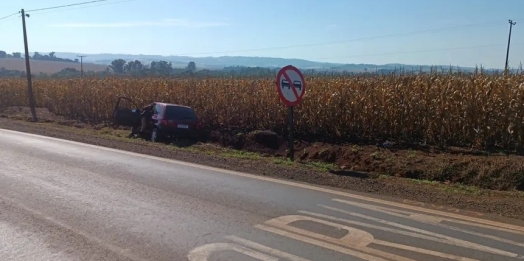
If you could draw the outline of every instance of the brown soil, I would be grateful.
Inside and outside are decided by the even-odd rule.
[[[175,150],[164,144],[138,143],[131,139],[114,139],[100,134],[112,125],[106,123],[93,125],[67,120],[41,108],[37,110],[39,121],[49,124],[30,123],[30,109],[17,107],[0,110],[0,128],[15,130],[55,137],[158,156],[257,174],[364,192],[462,209],[500,215],[524,220],[524,192],[502,192],[494,190],[523,190],[524,157],[513,155],[489,155],[465,149],[452,148],[445,151],[430,147],[415,149],[399,149],[394,144],[386,146],[333,145],[329,144],[296,142],[295,146],[296,150],[295,157],[299,163],[282,164],[282,160],[287,154],[287,144],[283,138],[269,131],[258,131],[246,133],[222,130],[210,132],[207,136],[207,143],[193,144],[194,150]],[[261,153],[263,157],[254,158],[246,157],[229,157],[214,153],[201,153],[212,150],[219,150],[226,147]],[[457,183],[469,184],[493,190],[488,190],[444,184]],[[311,162],[320,162],[330,171],[322,171],[313,168]],[[416,178],[439,181],[434,183],[424,182],[414,182],[407,179],[395,177]],[[119,137],[125,136],[125,132],[120,131]]]
[[[401,148],[392,143],[384,143],[376,146],[342,145],[336,145],[317,142],[311,143],[295,141],[295,158],[304,162],[322,162],[335,165],[339,171],[357,171],[380,175],[384,175],[448,183],[476,186],[481,188],[497,190],[524,190],[524,156],[488,153],[462,148],[453,148],[441,149],[429,146],[407,149]],[[270,131],[257,131],[246,133],[222,130],[212,132],[208,141],[218,143],[224,146],[236,149],[267,154],[272,156],[283,157],[289,156],[288,151],[288,144],[285,139]]]

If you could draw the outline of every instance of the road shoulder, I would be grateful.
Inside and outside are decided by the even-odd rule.
[[[363,172],[336,169],[328,164],[315,164],[307,162],[302,163],[298,162],[293,163],[281,158],[223,148],[213,144],[200,144],[194,147],[180,148],[175,146],[162,144],[155,144],[138,139],[132,139],[125,136],[126,132],[117,130],[113,131],[81,128],[73,125],[62,125],[55,123],[33,123],[22,120],[0,118],[0,128],[74,141],[182,161],[235,171],[317,185],[359,193],[369,194],[378,197],[416,205],[454,211],[458,209],[486,213],[493,218],[502,217],[524,220],[524,193],[520,192],[494,191],[456,185],[449,185],[432,182],[418,181],[382,175],[376,175]]]

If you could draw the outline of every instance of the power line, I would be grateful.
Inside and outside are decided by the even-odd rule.
[[[95,5],[85,6],[73,8],[69,8],[60,10],[54,10],[46,12],[40,12],[39,15],[51,13],[61,12],[73,10],[83,9],[87,8],[91,8],[101,6],[117,4],[122,3],[135,1],[137,0],[125,0],[123,1],[109,2],[107,3]]]
[[[317,43],[291,45],[285,46],[271,47],[252,49],[224,51],[215,52],[197,53],[179,54],[176,56],[206,55],[219,54],[234,53],[243,52],[264,51],[269,50],[284,49],[302,47],[320,46],[325,45],[345,43],[362,41],[393,37],[402,36],[419,35],[417,34],[431,33],[452,30],[473,27],[489,25],[495,25],[499,22],[491,21],[493,22],[488,22],[458,26],[449,27],[429,30],[413,31],[414,32],[392,34],[386,35],[366,37],[364,38],[358,38],[342,41],[337,41]]]
[[[467,49],[475,49],[480,48],[495,47],[506,46],[503,44],[493,44],[491,45],[471,46],[465,47],[461,47],[443,48],[435,49],[417,50],[413,51],[393,52],[388,53],[370,54],[358,55],[344,56],[328,57],[317,59],[318,60],[323,60],[337,58],[343,58],[364,57],[376,56],[391,55],[401,54],[418,53],[426,52],[441,51],[456,50]],[[516,45],[524,45],[524,43],[516,43]]]
[[[62,8],[67,7],[81,5],[89,4],[93,3],[109,1],[107,0],[95,0],[91,1],[72,4],[57,6],[44,8],[29,10],[25,11],[28,12],[33,12],[46,10]]]
[[[11,17],[16,15],[20,13],[21,12],[16,12],[16,13],[2,17],[1,16],[0,20],[3,20]]]

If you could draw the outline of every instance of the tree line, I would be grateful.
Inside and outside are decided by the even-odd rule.
[[[157,76],[164,77],[184,77],[188,76],[195,77],[268,77],[275,76],[279,68],[254,67],[236,66],[230,66],[215,70],[203,69],[197,71],[197,65],[192,61],[187,64],[184,68],[174,68],[172,62],[164,61],[153,61],[147,65],[138,60],[133,60],[127,61],[123,59],[114,59],[104,71],[84,71],[85,76],[105,77],[112,76],[153,77]],[[400,67],[393,70],[387,69],[365,70],[365,72],[350,72],[338,70],[330,70],[332,71],[310,69],[302,71],[304,75],[327,76],[362,75],[363,76],[390,75],[406,75],[423,74],[427,73],[420,67],[418,71],[416,68],[406,68]],[[472,72],[467,72],[452,68],[443,68],[431,67],[429,73],[450,74],[498,74],[498,71],[485,70],[481,67]],[[65,68],[59,72],[51,74],[47,74],[41,73],[33,76],[41,78],[69,78],[80,77],[81,73],[77,68]],[[45,55],[35,52],[31,59],[38,60],[78,63],[78,59],[73,60],[56,57],[55,51]],[[9,70],[4,68],[0,68],[0,77],[25,77],[25,71]],[[0,58],[24,58],[21,52],[15,52],[8,54],[4,51],[0,51]],[[522,73],[522,64],[519,69],[515,73]]]
[[[55,61],[65,62],[78,63],[80,59],[71,59],[56,57],[55,52],[51,52],[48,54],[43,55],[38,52],[36,52],[29,58],[34,60]],[[14,52],[10,54],[4,51],[0,50],[0,59],[3,58],[13,58],[20,59],[25,58],[25,54],[23,56],[21,52]]]

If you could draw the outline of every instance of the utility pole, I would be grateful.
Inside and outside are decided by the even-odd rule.
[[[76,57],[80,57],[81,61],[81,78],[83,78],[83,57],[87,57],[84,55],[80,55]]]
[[[506,60],[505,65],[505,74],[509,73],[508,72],[508,64],[509,54],[510,44],[512,28],[513,25],[516,25],[516,22],[513,22],[510,18],[509,23],[510,25],[509,34],[507,48]]]
[[[33,121],[37,122],[38,121],[36,113],[35,105],[35,101],[33,92],[30,66],[28,46],[26,27],[25,16],[29,17],[29,14],[25,15],[24,9],[21,9],[22,20],[23,26],[23,32],[25,51],[26,72],[28,84],[28,92],[29,104],[33,120]]]

